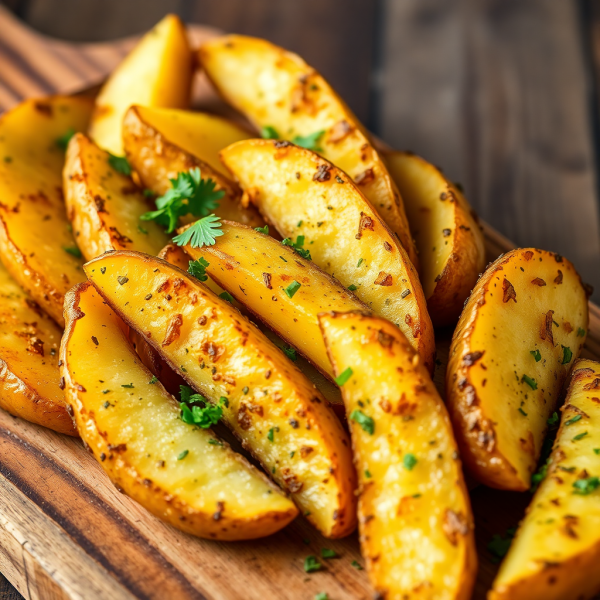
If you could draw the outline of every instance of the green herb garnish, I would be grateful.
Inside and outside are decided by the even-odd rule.
[[[358,289],[358,286],[354,285],[356,284],[352,284],[346,288],[350,291],[354,291]]]
[[[196,260],[190,261],[188,267],[188,271],[192,276],[196,278],[200,281],[205,281],[209,278],[206,274],[206,267],[208,267],[210,263],[202,257]]]
[[[77,246],[66,246],[68,247],[63,247],[63,250],[76,258],[82,258],[82,254],[80,250]]]
[[[363,570],[363,567],[355,560],[353,560],[351,564],[351,566],[358,570]]]
[[[220,298],[230,303],[234,301],[234,299],[232,295],[225,291],[220,294],[219,293],[219,298]]]
[[[289,346],[282,348],[282,349],[284,353],[290,360],[295,361],[298,359],[296,350],[293,347]]]
[[[351,367],[348,367],[339,375],[334,379],[335,383],[339,386],[343,386],[350,379],[353,374],[353,371]]]
[[[301,257],[307,260],[312,260],[312,258],[309,250],[303,248],[305,240],[305,236],[301,235],[296,237],[296,242],[293,242],[291,238],[285,238],[282,242],[283,245],[292,247]]]
[[[73,128],[69,128],[66,133],[61,136],[55,140],[57,146],[65,152],[71,139],[76,133]]]
[[[488,552],[493,556],[493,562],[498,563],[507,554],[513,539],[516,533],[516,528],[510,528],[506,530],[505,536],[498,534],[494,534],[490,542],[488,543],[487,548]]]
[[[131,384],[122,384],[121,387],[131,389],[135,388],[134,387],[133,383],[129,383]]]
[[[187,450],[182,451],[177,457],[178,462],[179,461],[182,460],[189,454],[189,450],[185,449]]]
[[[527,413],[520,407],[519,406],[518,411],[524,416],[528,416],[528,413]]]
[[[274,434],[279,431],[279,427],[275,426],[275,427],[270,428],[267,434],[267,437],[270,442],[274,442]]]
[[[325,559],[326,559],[336,558],[340,556],[333,550],[326,548],[322,548],[321,551],[321,557]]]
[[[276,129],[272,126],[266,125],[268,126],[264,126],[261,130],[261,137],[264,139],[279,139],[279,135]]]
[[[316,152],[322,151],[322,149],[317,142],[321,139],[325,132],[323,129],[314,133],[304,136],[296,135],[292,140],[293,143],[299,146],[310,150]]]
[[[321,564],[314,555],[310,555],[305,558],[304,565],[304,569],[306,573],[309,573],[321,570],[322,566]]]
[[[524,382],[530,386],[532,390],[536,390],[537,388],[537,382],[532,378],[527,375],[523,375],[521,381]]]
[[[284,287],[284,291],[289,298],[292,298],[301,286],[301,284],[294,280],[293,282],[289,284],[285,289]]]
[[[555,426],[559,423],[560,419],[558,412],[554,412],[551,417],[547,419],[547,423],[550,427]]]
[[[571,361],[573,354],[570,348],[561,345],[561,346],[563,350],[563,357],[561,365],[562,364],[567,364]]]
[[[375,427],[375,423],[373,419],[362,412],[362,411],[355,409],[350,413],[349,419],[359,424],[363,430],[371,435],[375,434],[374,433]]]
[[[565,426],[567,426],[572,425],[572,424],[577,422],[582,419],[582,415],[580,414],[577,415],[571,418],[565,422]]]
[[[216,405],[209,404],[202,395],[193,393],[193,390],[186,386],[180,386],[180,406],[181,412],[180,417],[183,422],[192,425],[196,425],[205,430],[219,422],[223,415],[222,406],[227,406],[228,401],[225,397],[221,397]]]
[[[109,153],[108,163],[114,170],[124,175],[129,176],[131,175],[132,171],[130,164],[125,156],[119,156]]]
[[[152,378],[147,382],[150,384],[154,384],[158,382],[158,378],[156,376],[152,376]]]
[[[255,230],[256,231],[266,235],[270,234],[269,233],[269,229],[268,225],[263,226],[265,227],[258,227],[254,228]]]
[[[223,235],[222,226],[220,218],[212,214],[198,220],[178,235],[173,238],[173,242],[180,246],[190,245],[194,248],[198,248],[206,245],[208,246],[213,245],[217,242],[215,238]]]
[[[573,493],[579,495],[588,495],[597,489],[600,485],[600,477],[587,477],[589,478],[579,479],[572,484],[574,489]]]
[[[578,441],[588,435],[588,432],[586,431],[577,435],[572,438],[572,441]]]
[[[536,362],[539,362],[541,359],[541,354],[539,350],[537,349],[533,351],[530,351],[530,353],[534,358]]]
[[[418,462],[416,457],[411,453],[409,453],[404,456],[403,460],[403,464],[404,468],[408,470],[412,470],[417,463]]]
[[[580,327],[579,327],[577,332],[577,336],[580,337],[584,337],[586,334],[586,330]]]

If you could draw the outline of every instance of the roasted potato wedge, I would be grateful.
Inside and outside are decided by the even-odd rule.
[[[402,196],[410,226],[419,253],[420,277],[433,325],[444,326],[456,323],[465,302],[476,283],[478,276],[485,268],[486,260],[483,234],[471,209],[460,190],[442,174],[439,169],[413,153],[405,152],[390,152],[383,155],[390,173]]]
[[[180,530],[202,537],[225,540],[251,539],[268,535],[282,528],[296,516],[297,511],[292,502],[242,457],[233,451],[210,430],[186,424],[180,419],[178,405],[163,387],[141,363],[127,337],[125,325],[88,282],[77,286],[68,294],[65,304],[66,330],[61,347],[61,370],[68,403],[84,441],[115,485],[152,513]]]
[[[282,236],[294,239],[302,235],[315,263],[346,286],[352,287],[356,296],[377,314],[389,319],[399,327],[422,357],[431,372],[433,368],[435,349],[434,333],[419,278],[404,249],[365,197],[346,174],[314,153],[286,142],[263,140],[250,140],[236,143],[221,152],[222,160],[242,186],[247,196],[259,209],[268,222],[273,223]]]
[[[65,209],[62,188],[62,171],[66,155],[59,144],[75,131],[86,130],[92,107],[91,100],[80,97],[56,97],[40,100],[28,100],[0,117],[0,192],[0,254],[4,264],[12,276],[50,316],[63,326],[63,297],[73,284],[83,280],[82,262]]]
[[[301,353],[324,374],[333,380],[334,376],[318,324],[318,313],[329,310],[345,311],[356,310],[367,310],[366,306],[336,280],[322,271],[311,262],[299,256],[293,248],[283,245],[278,241],[251,228],[225,220],[222,227],[223,235],[217,238],[214,245],[197,248],[187,245],[184,250],[196,260],[201,257],[208,261],[206,272],[209,277],[228,292],[249,311],[255,315],[282,338]]]
[[[447,402],[464,462],[475,477],[488,486],[510,490],[529,490],[531,475],[536,467],[549,417],[556,408],[567,373],[584,344],[588,325],[588,307],[586,293],[579,276],[570,262],[554,253],[533,249],[517,249],[498,258],[483,274],[469,298],[452,339],[447,375]]]
[[[79,247],[86,260],[90,260],[106,251],[121,249],[133,249],[150,254],[157,255],[165,245],[169,239],[160,226],[152,221],[140,221],[140,217],[151,209],[141,191],[129,177],[118,172],[109,164],[110,155],[95,144],[83,134],[79,133],[74,136],[69,143],[63,175],[63,184],[68,217],[71,221]]]
[[[366,131],[342,100],[317,71],[305,63],[300,57],[261,39],[235,35],[230,35],[205,42],[199,50],[200,61],[206,73],[224,99],[239,110],[260,129],[270,126],[279,137],[291,141],[308,136],[316,136],[313,147],[324,157],[349,175],[361,189],[400,241],[414,265],[418,267],[418,256],[409,228],[401,197],[380,156],[373,146]]]
[[[129,251],[116,251],[86,263],[85,270],[90,280],[109,304],[121,315],[127,324],[142,333],[168,363],[194,388],[213,403],[224,397],[223,421],[271,474],[276,482],[286,489],[311,522],[326,536],[337,537],[351,533],[356,523],[354,491],[355,479],[348,436],[322,396],[290,361],[236,310],[193,277],[160,259]]]
[[[0,407],[13,415],[68,435],[78,436],[73,422],[66,409],[63,392],[59,386],[60,375],[58,367],[59,349],[62,331],[16,283],[0,262]]]
[[[496,578],[489,596],[490,600],[561,600],[569,598],[585,600],[600,592],[600,572],[596,569],[600,558],[600,493],[598,489],[600,480],[600,363],[588,360],[580,360],[575,363],[558,433],[549,463],[547,476],[538,489]]]
[[[325,342],[336,376],[344,379],[341,389],[351,430],[355,462],[360,481],[359,508],[360,540],[370,579],[378,597],[399,600],[411,597],[457,599],[470,599],[477,567],[470,502],[464,482],[456,444],[446,409],[422,361],[401,332],[390,322],[381,318],[354,312],[350,313],[324,313],[319,316]]]
[[[228,173],[219,158],[219,152],[226,147],[238,141],[255,137],[250,131],[223,117],[204,112],[141,106],[135,106],[135,118],[161,135],[165,139],[185,152],[207,164],[214,170],[228,178]],[[125,135],[129,137],[128,124],[125,124]]]
[[[144,187],[159,195],[164,195],[171,186],[170,179],[175,179],[178,173],[198,167],[204,179],[211,179],[215,182],[217,190],[223,190],[226,194],[219,200],[219,207],[215,212],[219,217],[237,221],[253,226],[262,226],[264,222],[254,207],[244,207],[241,202],[241,194],[237,185],[207,163],[169,140],[170,128],[165,133],[155,128],[152,121],[144,121],[145,114],[139,107],[135,106],[128,110],[123,123],[123,138],[126,156],[139,177]]]
[[[151,30],[146,34],[130,53],[112,73],[98,94],[89,129],[89,135],[100,147],[116,155],[123,155],[122,130],[122,122],[126,111],[132,104],[172,108],[185,108],[189,106],[192,75],[192,56],[184,26],[177,15],[170,14],[166,16]]]

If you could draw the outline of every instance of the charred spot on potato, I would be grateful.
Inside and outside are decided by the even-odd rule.
[[[387,348],[391,347],[393,343],[394,339],[391,335],[380,329],[377,333],[377,340],[382,347]]]
[[[562,326],[566,332],[566,333],[570,333],[573,331],[573,327],[572,326],[568,321],[564,321]]]
[[[450,228],[444,228],[442,231],[442,233],[444,237],[448,237],[451,235],[452,231]]]
[[[213,517],[212,515],[213,520],[218,521],[222,518],[223,512],[224,512],[225,504],[223,501],[218,501],[217,504],[217,509],[213,515]]]
[[[533,259],[534,254],[533,252],[528,250],[529,251],[527,251],[523,253],[523,258],[527,261],[531,260],[532,257]]]
[[[307,456],[313,452],[313,448],[309,446],[302,446],[299,451],[302,458],[306,458]]]
[[[593,381],[583,386],[583,391],[589,391],[593,390],[600,389],[600,378],[595,378]]]
[[[317,169],[316,173],[314,174],[312,180],[318,182],[323,182],[327,181],[331,179],[331,174],[330,172],[332,167],[328,164],[320,164]]]
[[[267,289],[272,289],[271,280],[271,274],[269,273],[263,273],[262,276],[263,276],[263,280]]]
[[[224,346],[220,346],[211,341],[203,343],[202,347],[202,351],[210,357],[213,363],[218,361],[220,357],[224,354],[225,350]]]
[[[561,270],[559,268],[556,278],[554,279],[554,283],[558,285],[562,284],[563,280],[563,274]]]
[[[53,117],[53,108],[51,104],[40,101],[36,101],[34,105],[35,110],[47,117]]]
[[[108,444],[108,449],[110,452],[114,452],[119,454],[124,452],[128,449],[126,443],[121,443],[116,445]]]
[[[503,303],[507,303],[512,299],[516,304],[517,300],[516,292],[512,284],[505,278],[503,281]]]
[[[94,198],[94,202],[96,207],[96,211],[99,213],[106,213],[108,214],[106,210],[105,209],[105,203],[106,201],[100,196],[95,194]]]
[[[552,326],[553,328],[553,317],[554,311],[550,309],[544,316],[541,327],[540,335],[541,339],[549,342],[553,347],[554,343]]]
[[[358,231],[355,237],[357,239],[361,239],[362,235],[362,232],[366,229],[374,231],[374,222],[372,218],[364,214],[361,210]]]
[[[44,341],[37,337],[33,336],[29,338],[28,345],[26,349],[28,352],[42,356],[44,356]]]
[[[65,388],[65,378],[63,377],[61,377],[58,385],[59,389],[64,390]]]
[[[172,316],[168,324],[165,336],[161,345],[164,347],[169,346],[173,342],[179,338],[181,333],[181,327],[183,323],[183,318],[182,314],[177,314]]]
[[[239,425],[242,430],[247,430],[251,427],[252,423],[252,419],[248,411],[248,404],[242,403],[238,409],[237,420]]]
[[[115,241],[122,246],[124,246],[129,243],[133,243],[133,241],[128,237],[123,234],[121,234],[117,228],[113,226],[110,226],[109,229],[112,233],[112,237],[114,237]]]
[[[466,518],[462,512],[456,512],[447,508],[444,514],[444,519],[442,527],[445,535],[453,546],[457,546],[460,536],[466,536],[469,531],[469,525]]]
[[[464,355],[462,361],[463,365],[468,366],[472,366],[484,355],[485,351],[474,351]]]
[[[546,286],[546,282],[542,279],[538,277],[537,277],[531,281],[531,283],[537,286],[541,287]]]
[[[299,481],[297,476],[291,472],[290,468],[282,468],[282,476],[286,489],[291,493],[298,493],[302,490],[303,486],[303,482]]]
[[[385,250],[389,252],[393,251],[392,250],[392,246],[386,241],[384,241],[383,245]]]
[[[388,286],[392,286],[393,282],[393,280],[392,275],[384,272],[385,271],[380,271],[375,281],[374,282],[375,285]]]
[[[331,143],[336,143],[341,141],[347,137],[355,128],[345,120],[342,120],[335,123],[330,130],[327,141]]]
[[[371,167],[361,173],[357,175],[354,179],[355,183],[359,186],[363,186],[368,184],[375,180],[375,176],[374,169]]]

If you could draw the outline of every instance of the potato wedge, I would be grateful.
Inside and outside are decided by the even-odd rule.
[[[97,96],[95,108],[89,128],[89,135],[96,144],[115,155],[123,155],[122,130],[122,122],[126,111],[132,104],[172,108],[185,108],[189,106],[192,75],[192,56],[184,26],[177,15],[170,14],[164,17],[153,29],[148,32],[109,77]]]
[[[452,340],[447,375],[447,402],[464,462],[475,477],[488,486],[510,490],[529,490],[531,475],[536,467],[549,417],[556,408],[567,373],[584,344],[588,323],[588,308],[586,292],[572,264],[557,254],[535,249],[518,249],[501,256],[485,272],[474,289],[462,314]]]
[[[367,310],[366,306],[336,280],[299,255],[289,246],[285,246],[276,240],[253,229],[230,221],[224,221],[222,228],[224,235],[217,238],[215,245],[196,248],[187,245],[184,250],[196,260],[202,256],[210,265],[206,268],[207,275],[282,338],[301,353],[324,374],[332,380],[334,376],[318,324],[318,313],[330,310],[344,311],[357,310]]]
[[[418,256],[410,231],[401,197],[380,156],[373,146],[366,131],[342,100],[317,71],[305,63],[300,57],[261,39],[235,35],[230,35],[205,42],[199,50],[200,61],[206,73],[224,99],[240,111],[259,128],[270,127],[283,139],[293,141],[300,137],[323,133],[313,146],[322,156],[345,172],[356,182],[404,247],[414,265],[418,268]]]
[[[238,141],[255,137],[250,131],[223,117],[204,112],[141,106],[134,107],[136,118],[161,135],[171,143],[190,155],[194,156],[228,178],[228,173],[219,158],[219,152],[226,147]],[[125,129],[129,128],[126,123]]]
[[[350,313],[323,313],[318,317],[336,377],[346,377],[341,389],[351,430],[355,461],[360,483],[359,506],[360,542],[368,573],[377,597],[398,600],[410,597],[460,599],[470,598],[477,569],[472,514],[450,421],[445,407],[424,365],[403,334],[390,321],[354,311]]]
[[[86,130],[92,107],[91,100],[81,97],[56,97],[40,100],[28,100],[0,117],[0,192],[0,255],[10,274],[59,325],[63,325],[63,297],[73,284],[83,280],[82,261],[67,218],[62,191],[62,171],[66,155],[58,143],[75,131]]]
[[[351,533],[356,523],[354,491],[355,479],[348,436],[322,396],[279,350],[268,341],[261,332],[227,302],[219,298],[195,278],[157,258],[129,251],[116,251],[86,263],[85,270],[90,280],[109,304],[121,315],[127,324],[142,333],[168,363],[194,388],[213,403],[225,397],[227,405],[223,407],[223,421],[271,474],[277,483],[286,489],[311,522],[326,536],[337,537]]]
[[[237,185],[207,163],[169,140],[170,129],[163,132],[144,120],[145,113],[135,106],[128,110],[123,123],[123,137],[126,156],[139,177],[144,187],[159,195],[164,195],[171,186],[170,179],[175,179],[180,172],[199,167],[203,178],[214,180],[217,190],[223,190],[226,194],[219,200],[219,206],[215,213],[222,218],[238,221],[253,226],[261,226],[265,223],[254,207],[244,207],[241,203],[241,193]]]
[[[535,494],[488,596],[492,600],[560,600],[568,598],[588,599],[600,592],[600,573],[597,568],[600,557],[600,493],[597,489],[600,483],[600,399],[600,363],[588,360],[580,360],[575,363],[565,404],[562,409],[561,423],[550,460],[547,475]]]
[[[87,261],[107,251],[121,249],[133,249],[150,254],[157,255],[169,240],[161,227],[153,221],[141,221],[140,217],[151,209],[141,191],[129,177],[118,172],[109,164],[110,155],[95,144],[83,134],[79,133],[74,136],[69,143],[63,175],[63,182],[67,211],[80,249]]]
[[[314,153],[286,142],[275,142],[267,140],[250,140],[236,143],[221,152],[222,160],[238,181],[251,201],[257,206],[267,221],[273,223],[282,236],[294,239],[301,234],[305,239],[305,248],[310,249],[314,263],[340,281],[343,285],[355,288],[355,295],[377,314],[390,320],[399,327],[422,357],[431,372],[433,368],[435,348],[434,334],[423,291],[416,272],[405,251],[372,206],[346,174]]]
[[[127,338],[126,327],[90,283],[77,285],[67,296],[65,312],[67,325],[61,348],[61,370],[68,402],[84,441],[115,485],[155,515],[180,530],[202,537],[225,540],[251,539],[268,535],[282,528],[296,516],[297,511],[292,502],[243,458],[215,436],[211,430],[186,424],[180,419],[178,405],[140,361]]]
[[[477,281],[478,276],[485,268],[486,260],[483,234],[466,199],[456,186],[445,177],[439,169],[413,153],[405,152],[390,152],[383,155],[389,171],[402,196],[410,226],[419,253],[420,277],[433,325],[442,326],[454,324],[460,316],[464,303]]]
[[[63,392],[59,386],[60,375],[58,367],[59,349],[62,331],[18,285],[10,276],[4,266],[0,262],[0,407],[11,414],[29,421],[72,436],[78,436],[71,417],[67,413]]]

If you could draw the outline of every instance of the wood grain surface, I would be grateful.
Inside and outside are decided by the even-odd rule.
[[[164,524],[115,489],[81,443],[0,412],[0,569],[24,598],[103,598],[311,599],[319,592],[328,592],[330,600],[363,599],[372,597],[364,572],[352,567],[352,560],[361,561],[356,536],[334,542],[325,540],[300,518],[275,536],[251,542],[221,543],[192,538]],[[527,72],[536,65],[515,67],[518,60],[508,42],[495,56],[481,28],[505,28],[495,34],[500,39],[513,36],[530,54],[543,51],[530,46],[518,24],[520,19],[564,20],[571,29],[575,16],[566,3],[525,2],[531,12],[524,16],[512,1],[499,9],[499,3],[483,2],[465,17],[465,3],[452,0],[384,0],[384,28],[395,22],[394,35],[386,34],[379,83],[379,131],[387,142],[419,151],[468,184],[472,201],[495,217],[499,207],[519,217],[531,215],[515,201],[549,207],[529,233],[542,236],[545,223],[556,236],[562,228],[574,235],[580,258],[599,254],[593,159],[589,133],[575,115],[562,115],[564,96],[550,101],[549,114],[534,110],[544,94],[527,87]],[[0,7],[0,111],[26,97],[56,92],[71,93],[99,82],[130,48],[134,40],[74,45],[34,34]],[[516,525],[531,497],[527,494],[500,492],[481,487],[472,490],[481,565],[474,598],[483,599],[497,568],[485,548],[493,535]],[[370,54],[361,68],[361,44],[376,46],[375,41],[361,39],[360,27],[355,31],[356,47],[354,51],[332,39],[330,68],[319,64],[319,52],[333,25],[345,25],[337,11],[310,0],[311,14],[323,16],[323,30],[313,38],[314,58],[301,47],[296,48],[326,73],[351,58],[357,71],[347,85],[368,80]],[[271,32],[270,38],[291,48],[286,39],[303,46],[302,35],[288,23],[300,22],[301,14],[283,1],[270,13],[266,0],[259,0],[263,10],[253,27],[277,29],[270,19],[285,12],[289,28]],[[600,308],[591,305],[590,334],[584,355],[600,359]],[[341,558],[325,561],[323,572],[305,574],[302,561],[309,554],[319,555],[322,547],[336,549]],[[221,5],[236,6],[229,29],[248,28],[249,15],[244,1],[222,0]],[[486,226],[487,247],[490,260],[511,247],[507,239]],[[487,70],[521,71],[518,79],[491,91]],[[566,195],[575,198],[587,222],[577,235],[571,230],[573,211],[563,205]],[[566,40],[549,40],[546,49],[573,57],[573,38],[566,34]],[[347,87],[357,110],[372,114],[372,97]],[[458,98],[451,80],[467,63],[471,71]],[[366,26],[374,24],[374,6],[355,4]],[[509,233],[521,233],[525,245],[537,244],[520,222],[513,227],[507,219]],[[572,64],[559,67],[576,89],[581,75]],[[473,21],[468,39],[473,56],[465,58],[464,19]],[[448,332],[440,332],[438,351],[442,363],[448,347]],[[213,32],[207,28],[191,28],[196,41]],[[199,82],[200,101],[214,102]],[[202,8],[216,19],[216,2]],[[511,120],[516,106],[523,111],[516,125]],[[443,365],[437,368],[436,383],[443,379]],[[445,101],[454,108],[448,112],[439,108]],[[430,90],[419,99],[413,89]],[[489,16],[494,6],[502,18]],[[555,118],[557,131],[547,123]],[[581,106],[581,94],[572,106]],[[38,1],[29,5],[42,11]],[[393,58],[402,55],[401,67]],[[149,0],[148,13],[156,5]],[[547,248],[562,251],[554,243]]]

